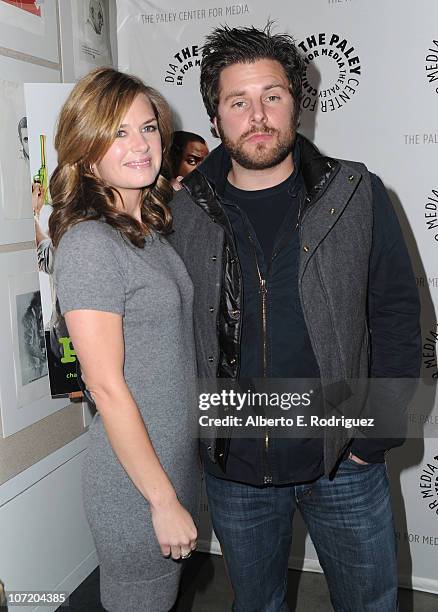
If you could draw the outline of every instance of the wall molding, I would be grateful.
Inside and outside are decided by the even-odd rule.
[[[9,252],[25,250],[34,249],[36,253],[36,245],[34,241],[26,241],[26,242],[6,244],[4,245],[0,245],[0,253],[3,252]]]
[[[14,59],[41,66],[59,71],[61,71],[61,66],[60,62],[55,62],[20,52],[4,47],[0,47],[0,55]]]

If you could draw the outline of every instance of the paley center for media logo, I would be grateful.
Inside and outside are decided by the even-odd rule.
[[[419,486],[423,500],[427,505],[430,510],[438,515],[438,455],[434,455],[433,460],[427,462],[422,470],[419,480],[420,480]]]
[[[187,73],[195,68],[200,69],[201,61],[201,54],[199,44],[189,44],[174,53],[165,70],[164,77],[164,81],[167,83],[182,86],[184,81],[184,78]]]
[[[422,351],[423,365],[426,375],[434,379],[438,379],[437,347],[438,335],[438,325],[435,324],[433,328],[426,329],[423,333],[423,342]]]
[[[303,54],[305,63],[305,69],[303,77],[303,93],[302,108],[307,111],[314,112],[318,109],[322,112],[326,112],[338,110],[348,103],[357,92],[362,74],[361,60],[354,46],[348,39],[337,33],[321,32],[323,33],[312,34],[303,39],[298,45]]]
[[[430,46],[427,50],[425,60],[425,66],[426,76],[429,83],[435,88],[435,91],[438,95],[438,40],[433,40]]]
[[[438,243],[438,189],[432,189],[431,194],[427,196],[424,215],[425,219],[425,226],[428,233],[432,235],[434,239],[434,241]]]

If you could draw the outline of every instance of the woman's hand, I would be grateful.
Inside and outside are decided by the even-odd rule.
[[[190,514],[180,503],[175,494],[169,501],[163,502],[155,506],[151,505],[153,527],[162,553],[166,557],[170,556],[175,560],[182,558],[187,558],[196,547],[197,534],[197,530]]]

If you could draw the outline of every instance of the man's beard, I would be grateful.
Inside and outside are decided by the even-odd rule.
[[[294,124],[292,120],[289,130],[281,136],[278,130],[272,128],[262,127],[256,127],[244,133],[236,142],[232,141],[225,135],[221,121],[218,115],[217,124],[217,129],[225,149],[233,160],[235,160],[241,167],[251,170],[261,170],[274,167],[282,162],[291,153],[295,139],[296,134]],[[244,150],[245,141],[252,133],[264,133],[277,135],[277,144],[273,147],[268,147],[264,142],[257,144],[251,153]]]

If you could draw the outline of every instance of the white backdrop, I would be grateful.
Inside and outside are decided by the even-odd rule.
[[[438,3],[434,1],[401,2],[397,0],[296,0],[253,0],[243,3],[196,0],[161,0],[160,4],[143,0],[117,0],[119,68],[134,73],[162,92],[174,109],[176,128],[200,133],[213,146],[219,143],[210,136],[208,121],[198,87],[200,51],[204,36],[220,24],[265,26],[268,17],[276,21],[276,32],[286,31],[294,35],[307,61],[307,67],[301,131],[331,156],[362,161],[381,177],[387,187],[402,225],[409,248],[422,298],[423,360],[423,379],[412,407],[410,421],[415,437],[388,455],[388,465],[393,493],[399,551],[400,583],[405,586],[438,593],[438,411],[434,394],[438,373],[436,352],[437,328],[435,310],[438,303],[438,171],[438,114]],[[291,567],[319,570],[316,554],[301,522],[296,520]],[[207,504],[204,500],[202,531],[205,546],[217,551],[218,545],[209,527]]]

